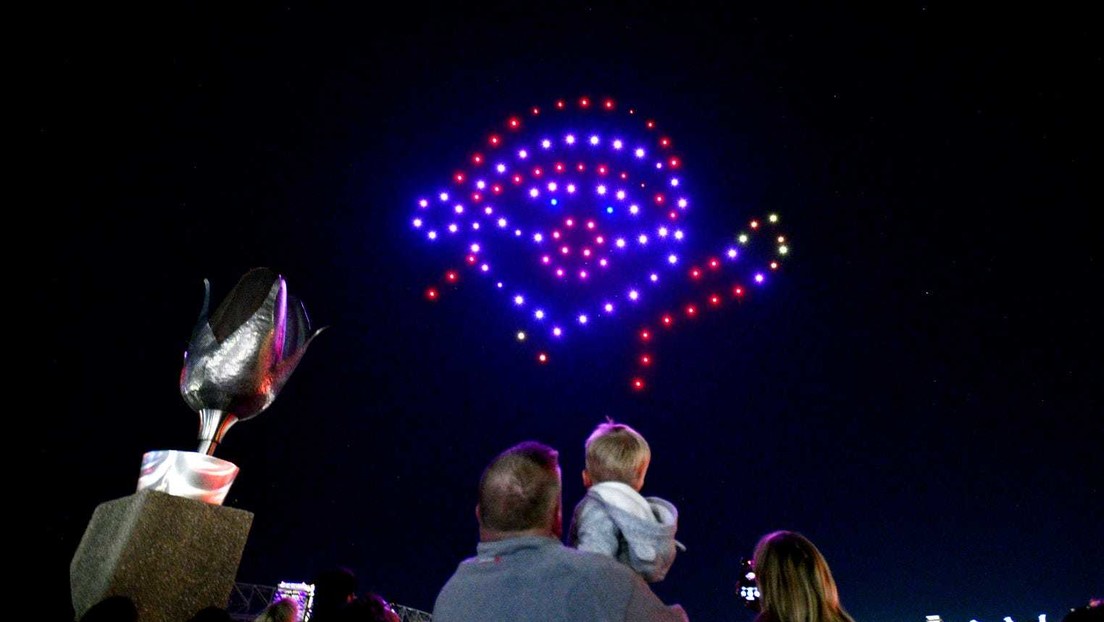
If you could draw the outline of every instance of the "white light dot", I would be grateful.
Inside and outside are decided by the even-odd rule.
[[[628,296],[631,300],[635,301],[639,299],[639,292],[636,290],[630,290]]]
[[[688,204],[687,200],[683,198],[684,199],[679,199],[678,203],[677,203],[679,208],[684,209],[686,208]]]
[[[649,278],[653,283],[658,282],[659,278],[657,273],[652,273]]]
[[[604,310],[608,313],[610,313],[613,311],[614,307],[612,304],[607,302],[604,306]]]
[[[549,149],[551,146],[551,141],[547,139],[543,139],[545,140],[542,140],[541,145],[544,149]]]
[[[570,145],[574,144],[576,140],[575,136],[571,134],[567,134],[565,138],[565,142]]]
[[[673,265],[677,263],[678,259],[676,255],[672,254],[670,255],[669,255],[667,259],[669,264]]]
[[[476,187],[481,190],[485,189],[486,185],[484,181],[480,180],[476,182]]]
[[[634,153],[637,158],[643,158],[645,154],[645,150],[641,148],[637,148]]]
[[[638,242],[641,244],[647,244],[648,240],[648,237],[644,234],[642,234],[638,236]]]
[[[575,184],[568,184],[567,189],[568,193],[573,193],[577,190]]]
[[[562,329],[559,327],[554,327],[552,330],[552,334],[557,337],[560,337],[562,334]]]
[[[675,239],[678,240],[682,240],[684,237],[684,232],[680,230],[676,230],[674,234]]]
[[[727,250],[727,256],[731,259],[735,259],[738,255],[737,249],[731,248]]]
[[[443,192],[441,193],[440,193],[439,197],[442,202],[447,202],[449,197],[448,193]]]
[[[623,145],[622,141],[620,139],[616,139],[613,141],[613,145],[614,149],[618,150],[622,149]]]
[[[540,233],[536,233],[533,237],[534,241],[539,243],[543,241],[543,235]]]
[[[592,135],[590,139],[590,144],[593,145],[598,145],[599,143],[599,137],[596,135]]]
[[[679,184],[679,179],[677,178],[672,178],[670,181],[670,185],[673,187],[677,187]]]
[[[639,214],[639,206],[634,204],[630,206],[629,210],[630,214],[635,215]]]
[[[491,206],[487,206],[483,209],[486,215],[490,215],[493,213],[493,209]]]
[[[615,195],[618,200],[624,200],[624,199],[626,195],[625,191],[621,190],[618,190]]]
[[[539,196],[539,192],[537,188],[532,188],[529,193],[531,197],[535,198]]]
[[[428,206],[428,202],[424,199],[421,199],[418,204],[421,208],[425,208]]]
[[[471,251],[474,253],[478,253],[480,250],[480,245],[476,243],[475,243],[470,246]]]
[[[448,226],[448,230],[452,233],[456,233],[458,230],[458,226],[455,224],[451,224]]]
[[[423,226],[423,221],[419,218],[417,218],[413,220],[413,225],[415,228],[419,228]]]
[[[505,173],[506,169],[506,165],[499,163],[496,167],[497,172],[501,173]]]
[[[504,218],[499,218],[497,222],[498,226],[501,228],[505,228],[507,225],[507,220]]]
[[[521,295],[515,295],[514,298],[514,303],[519,306],[524,304],[524,297]]]
[[[779,247],[779,253],[783,255],[787,254],[788,252],[788,247],[784,245],[783,245]]]
[[[518,331],[516,335],[517,340],[520,341],[524,341],[526,338],[526,333],[523,331]]]
[[[520,159],[524,159],[528,157],[528,154],[526,150],[521,150],[518,152],[518,156]]]
[[[618,238],[615,243],[615,245],[619,248],[624,248],[626,245],[626,241],[622,238]]]
[[[438,235],[436,231],[429,231],[427,235],[427,236],[430,240],[434,240],[438,237],[436,236]]]
[[[578,322],[581,324],[586,324],[588,321],[588,317],[584,314],[580,314],[578,317]]]
[[[668,234],[668,230],[666,227],[660,226],[662,227],[659,227],[657,232],[660,237],[666,237]]]
[[[607,191],[607,189],[605,185],[599,185],[597,188],[597,193],[600,195],[605,195]]]
[[[542,309],[537,309],[534,313],[534,317],[539,320],[543,319],[545,317],[545,313]]]
[[[557,190],[557,184],[554,182],[549,182],[547,187],[549,191],[553,191]]]

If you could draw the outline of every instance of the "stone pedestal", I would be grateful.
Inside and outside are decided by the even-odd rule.
[[[141,622],[185,622],[198,610],[208,606],[227,607],[253,518],[251,512],[146,489],[129,496],[102,503],[96,508],[72,560],[70,568],[71,595],[77,620],[93,605],[104,597],[118,594],[130,597],[138,607]]]

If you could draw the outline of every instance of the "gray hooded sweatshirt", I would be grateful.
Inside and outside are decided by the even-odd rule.
[[[657,497],[643,497],[629,485],[619,482],[601,482],[591,486],[584,497],[575,508],[569,533],[569,545],[582,550],[600,553],[613,558],[629,566],[649,582],[658,582],[664,578],[672,565],[678,551],[686,549],[676,538],[678,511],[672,503]]]

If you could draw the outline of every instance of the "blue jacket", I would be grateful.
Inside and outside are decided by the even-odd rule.
[[[641,577],[626,566],[609,557],[568,548],[555,538],[540,536],[521,536],[500,541],[478,543],[476,556],[463,561],[438,594],[432,614],[434,622],[689,622],[680,605],[666,606]]]

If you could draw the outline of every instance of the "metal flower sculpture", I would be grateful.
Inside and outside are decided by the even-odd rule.
[[[205,295],[202,309],[188,346],[180,378],[180,389],[185,402],[199,414],[199,453],[212,455],[230,427],[237,422],[255,417],[271,405],[297,366],[310,343],[323,329],[312,332],[305,308],[298,299],[290,295],[284,277],[267,268],[254,268],[244,275],[208,321],[210,282],[204,279]]]

